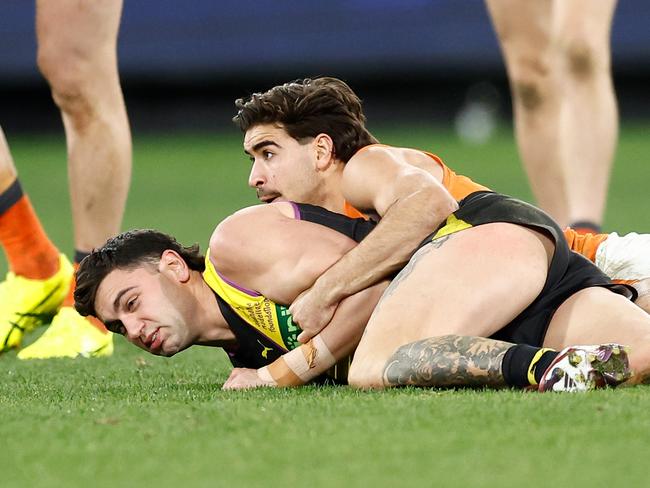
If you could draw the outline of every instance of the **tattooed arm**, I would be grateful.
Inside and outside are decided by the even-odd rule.
[[[383,382],[385,387],[404,386],[452,387],[459,386],[480,387],[484,386],[493,388],[506,387],[501,368],[504,355],[513,344],[486,338],[451,335],[446,335],[413,342],[400,347],[388,360],[383,372]]]

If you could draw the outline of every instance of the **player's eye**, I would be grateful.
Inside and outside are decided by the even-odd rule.
[[[263,151],[263,155],[264,159],[270,159],[273,155],[274,154],[270,151]]]
[[[132,312],[134,309],[136,305],[137,301],[137,297],[135,297],[126,302],[126,310],[130,312]]]

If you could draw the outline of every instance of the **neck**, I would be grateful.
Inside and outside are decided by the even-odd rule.
[[[192,271],[192,279],[194,282],[194,294],[196,298],[195,305],[195,321],[198,331],[194,344],[199,345],[224,346],[235,342],[235,337],[223,315],[220,309],[215,295],[213,291],[203,279],[202,274],[197,271]]]
[[[322,180],[315,198],[315,204],[333,212],[340,213],[344,213],[344,208],[345,200],[342,193],[341,184],[342,175],[344,167],[344,163],[338,162],[332,165]]]

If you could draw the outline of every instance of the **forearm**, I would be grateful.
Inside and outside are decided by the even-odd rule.
[[[316,280],[314,287],[318,287],[331,302],[336,302],[384,279],[403,267],[407,263],[416,247],[450,215],[457,207],[456,202],[446,195],[440,196],[436,194],[436,190],[424,189],[397,201],[389,208],[376,228],[357,246],[347,253]]]
[[[381,295],[387,286],[387,282],[382,282],[364,290],[342,301],[332,319],[325,329],[308,342],[285,354],[269,365],[259,370],[260,377],[266,380],[273,380],[277,386],[299,386],[307,383],[324,373],[342,359],[350,355],[356,348],[360,340],[366,325]]]

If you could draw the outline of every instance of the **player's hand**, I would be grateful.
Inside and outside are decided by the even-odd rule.
[[[234,368],[229,377],[223,385],[222,390],[233,390],[248,389],[262,387],[271,387],[276,385],[272,382],[268,382],[259,377],[258,369],[241,368]]]
[[[299,325],[303,332],[297,338],[302,344],[306,343],[323,329],[331,320],[338,306],[338,302],[330,303],[324,293],[319,292],[318,288],[315,286],[300,294],[294,301],[289,308],[293,321]]]

